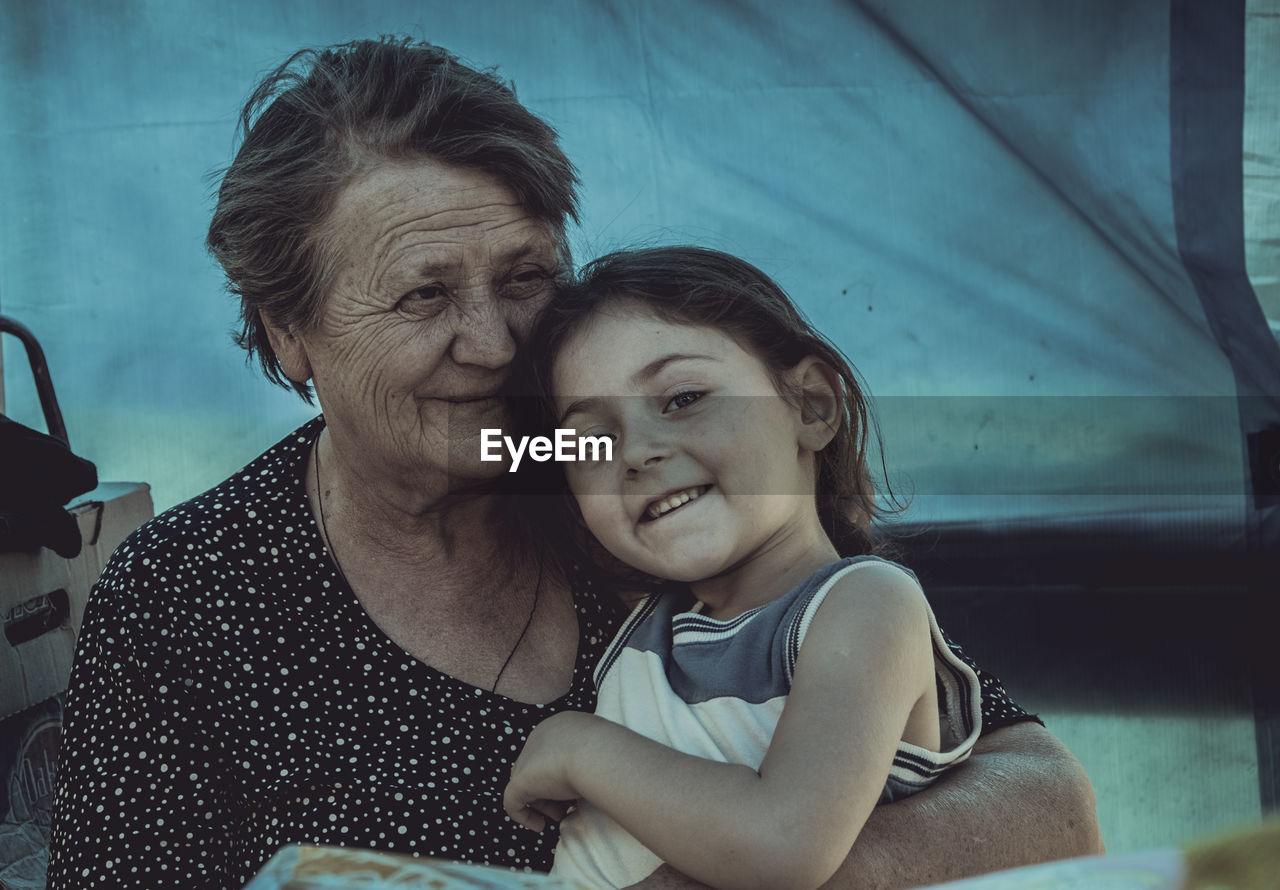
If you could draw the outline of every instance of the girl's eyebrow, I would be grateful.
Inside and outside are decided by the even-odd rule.
[[[694,360],[721,361],[714,356],[702,354],[691,354],[673,353],[658,358],[648,364],[632,375],[630,383],[634,386],[639,387],[650,380],[670,364],[681,361]],[[563,426],[566,419],[575,413],[589,413],[600,400],[593,396],[573,401],[560,416],[559,425]]]
[[[697,360],[720,361],[713,356],[702,354],[687,354],[673,353],[661,357],[647,364],[633,375],[631,379],[631,385],[636,386],[646,383],[660,372],[668,365],[675,362],[689,360]]]
[[[573,401],[561,415],[557,425],[563,428],[567,418],[574,414],[581,413],[589,413],[598,401],[596,398],[587,398]]]

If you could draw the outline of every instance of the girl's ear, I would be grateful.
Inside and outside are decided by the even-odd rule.
[[[296,383],[303,383],[310,379],[313,375],[305,344],[301,338],[291,329],[277,323],[264,312],[259,311],[259,316],[266,332],[273,351],[286,377]]]
[[[819,357],[810,355],[803,359],[788,372],[793,392],[798,396],[800,412],[798,427],[799,445],[815,453],[822,450],[835,436],[842,419],[842,389],[838,373],[828,364]]]

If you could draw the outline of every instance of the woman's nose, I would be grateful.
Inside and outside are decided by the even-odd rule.
[[[483,295],[473,295],[457,302],[459,312],[455,325],[454,338],[451,347],[451,355],[456,363],[496,369],[509,365],[516,355],[516,343],[507,318],[496,295],[491,293]]]

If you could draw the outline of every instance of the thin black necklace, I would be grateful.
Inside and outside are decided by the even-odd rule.
[[[314,458],[313,462],[317,488],[317,501],[320,523],[326,549],[340,578],[350,591],[355,592],[341,565],[328,532],[323,503],[323,492],[321,484],[319,451],[320,445],[318,436],[313,447]],[[528,616],[520,634],[498,672],[490,691],[496,693],[497,686],[515,654],[520,647],[527,634],[537,609],[543,575],[543,560],[540,553],[538,559],[538,570],[533,599]]]

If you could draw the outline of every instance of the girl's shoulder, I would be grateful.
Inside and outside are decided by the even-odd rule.
[[[833,590],[850,591],[889,586],[897,589],[916,592],[923,595],[918,579],[911,570],[895,562],[873,555],[841,558],[817,570],[780,599],[789,615],[798,616],[804,613],[812,614]]]
[[[886,558],[874,555],[864,555],[844,558],[827,567],[833,577],[841,578],[851,576],[854,571],[866,573],[868,577],[878,576],[883,577],[896,577],[908,579],[916,588],[920,587],[919,580],[912,570],[901,564]]]
[[[834,596],[846,601],[841,605],[848,606],[855,599],[886,599],[891,602],[880,604],[896,610],[916,611],[922,607],[927,611],[927,601],[917,578],[911,570],[895,562],[877,556],[867,555],[843,558],[816,571],[784,597],[786,602],[782,625],[785,629],[785,668],[788,678],[792,675],[800,649],[816,616],[826,601]],[[853,609],[841,607],[840,613],[848,615]]]

